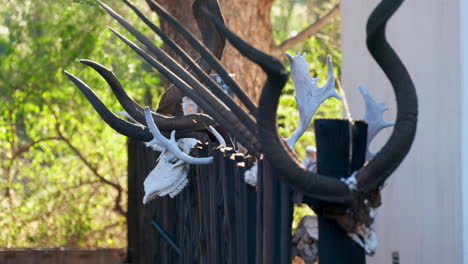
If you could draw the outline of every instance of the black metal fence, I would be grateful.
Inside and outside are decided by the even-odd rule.
[[[215,148],[214,144],[198,150],[198,156],[214,156],[215,162],[209,166],[193,166],[189,174],[189,184],[180,194],[173,198],[164,197],[155,199],[147,206],[140,205],[143,195],[141,191],[132,194],[133,184],[129,184],[129,263],[276,263],[286,263],[290,261],[291,221],[293,206],[291,200],[291,190],[271,176],[272,172],[269,166],[260,160],[258,186],[254,187],[245,183],[244,176],[246,169],[252,166],[252,160],[228,148]],[[137,166],[130,166],[129,171],[146,168],[147,172],[155,166],[152,160],[136,159]],[[129,174],[130,181],[135,182],[134,176],[141,175],[141,170]],[[131,207],[133,196],[134,203],[139,203],[140,210]],[[145,148],[138,142],[129,142],[138,148]],[[157,156],[153,155],[155,161]]]
[[[131,140],[129,144],[130,157],[129,168],[129,263],[169,263],[180,264],[197,263],[258,264],[262,263],[275,264],[291,263],[291,230],[293,210],[292,189],[275,175],[276,171],[264,160],[259,161],[256,188],[245,183],[244,176],[246,169],[252,166],[253,159],[236,152],[231,148],[220,148],[213,144],[209,144],[197,150],[196,157],[214,156],[213,165],[192,166],[188,176],[189,182],[185,189],[174,198],[163,197],[152,200],[148,206],[142,206],[143,193],[141,189],[144,178],[155,166],[156,154],[140,143]],[[316,130],[318,153],[318,170],[326,175],[346,177],[363,165],[365,155],[367,125],[362,121],[351,122],[344,120],[316,120]],[[364,250],[350,239],[341,227],[331,220],[319,216],[319,257],[323,264],[350,263],[365,264]],[[320,212],[322,204],[318,201],[307,198],[303,200]],[[140,189],[136,193],[131,189]],[[138,209],[132,208],[133,203]]]

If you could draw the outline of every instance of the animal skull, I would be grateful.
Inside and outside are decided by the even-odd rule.
[[[172,198],[180,192],[188,183],[187,174],[191,165],[177,158],[171,151],[164,150],[159,157],[157,165],[148,175],[144,182],[144,186],[145,194],[142,202],[145,204],[157,196],[164,196],[168,194]],[[182,138],[177,141],[177,146],[181,148],[184,153],[188,154],[197,144],[197,140],[193,138]],[[149,145],[158,151],[160,146],[159,145]]]
[[[159,158],[156,166],[145,179],[144,184],[145,195],[142,202],[145,204],[157,196],[164,196],[168,194],[171,198],[178,194],[188,183],[187,174],[189,170],[190,164],[197,164],[204,165],[213,163],[213,157],[199,158],[195,158],[188,155],[193,148],[197,145],[198,141],[193,138],[182,138],[175,142],[175,131],[172,131],[170,140],[164,137],[160,132],[153,120],[149,107],[146,107],[144,111],[147,125],[154,137],[151,141],[146,143],[147,147],[152,147],[154,150],[162,152]],[[210,129],[222,146],[226,144],[222,137],[211,125]]]

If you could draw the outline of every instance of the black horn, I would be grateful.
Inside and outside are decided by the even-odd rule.
[[[89,60],[82,60],[80,62],[94,69],[106,80],[119,102],[127,113],[135,120],[141,124],[145,124],[145,120],[142,106],[135,102],[126,92],[117,78],[114,73],[99,63]],[[180,130],[189,131],[197,131],[204,130],[211,125],[216,125],[216,123],[210,116],[203,114],[196,114],[184,116],[172,117],[163,115],[158,113],[152,112],[153,118],[160,129],[164,131]]]
[[[370,52],[376,61],[382,69],[392,84],[395,94],[397,106],[397,117],[393,132],[388,141],[380,151],[359,173],[358,179],[359,187],[362,191],[366,192],[374,190],[381,186],[384,182],[405,158],[411,147],[416,133],[418,110],[418,103],[416,91],[412,80],[406,68],[396,53],[387,41],[385,33],[387,22],[400,6],[404,0],[383,0],[375,9],[369,18],[367,25],[367,45]]]
[[[286,83],[288,76],[282,64],[277,59],[254,48],[234,34],[212,15],[208,10],[204,9],[204,11],[211,19],[221,33],[225,35],[232,45],[244,56],[257,64],[264,70],[267,75],[267,80],[261,94],[257,119],[258,135],[265,158],[280,172],[276,174],[296,189],[311,197],[324,201],[339,203],[347,203],[351,201],[351,193],[347,185],[339,180],[319,175],[305,170],[295,155],[278,134],[277,129],[277,111],[279,100],[282,90]]]

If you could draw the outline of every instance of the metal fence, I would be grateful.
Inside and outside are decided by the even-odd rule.
[[[213,144],[198,150],[197,156],[214,156],[215,162],[209,166],[193,166],[189,175],[189,185],[173,199],[164,197],[155,199],[146,209],[146,217],[140,216],[140,229],[136,231],[142,233],[139,239],[129,240],[130,263],[271,263],[266,260],[279,258],[290,261],[291,221],[293,205],[290,198],[291,194],[289,187],[280,183],[272,175],[268,165],[260,160],[258,186],[254,187],[244,183],[244,173],[252,164],[252,160],[239,153],[235,153],[231,148],[216,148]],[[282,239],[284,243],[276,243]],[[152,214],[151,220],[147,215]]]

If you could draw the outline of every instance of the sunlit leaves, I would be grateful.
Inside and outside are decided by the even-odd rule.
[[[24,0],[18,1],[0,0],[0,230],[0,247],[71,246],[90,246],[121,247],[126,245],[125,218],[115,210],[117,189],[106,184],[95,174],[121,186],[126,192],[126,157],[125,138],[112,130],[101,120],[87,101],[62,73],[65,69],[77,75],[92,87],[107,106],[113,110],[121,109],[104,80],[91,69],[76,61],[80,58],[91,59],[97,61],[113,70],[131,96],[140,102],[157,102],[162,92],[161,81],[158,75],[144,62],[110,33],[106,27],[112,26],[131,38],[122,28],[99,8],[94,0]],[[274,33],[278,43],[293,35],[322,15],[331,7],[328,1],[308,0],[277,1],[273,10]],[[309,40],[295,47],[290,52],[307,52],[311,67],[311,74],[326,79],[325,57],[330,53],[333,57],[336,77],[340,75],[339,22],[335,21]],[[289,83],[282,98],[279,112],[280,134],[288,137],[297,125],[298,116],[291,83]],[[158,42],[157,38],[123,5],[108,0],[114,8],[148,36]],[[341,105],[334,99],[330,99],[318,110],[317,117],[341,117]],[[313,130],[309,129],[296,147],[301,154],[306,145],[313,144]],[[155,14],[149,11],[145,1],[141,0],[135,2],[153,21],[157,20]],[[125,208],[125,199],[119,202]]]
[[[69,246],[94,246],[117,247],[126,246],[125,217],[114,210],[118,190],[101,181],[96,175],[119,185],[126,191],[126,155],[125,138],[112,130],[102,121],[85,99],[63,74],[64,69],[74,73],[88,83],[112,110],[121,110],[106,83],[93,70],[77,62],[78,58],[93,59],[113,69],[133,97],[141,102],[150,88],[155,96],[161,94],[160,78],[128,49],[115,39],[107,29],[107,25],[117,26],[93,1],[77,0],[12,1],[0,0],[0,74],[0,169],[0,228],[5,231],[0,234],[0,247]],[[124,193],[120,204],[124,209],[126,202]],[[130,13],[127,9],[118,6],[119,11]],[[76,148],[80,155],[69,146]]]

